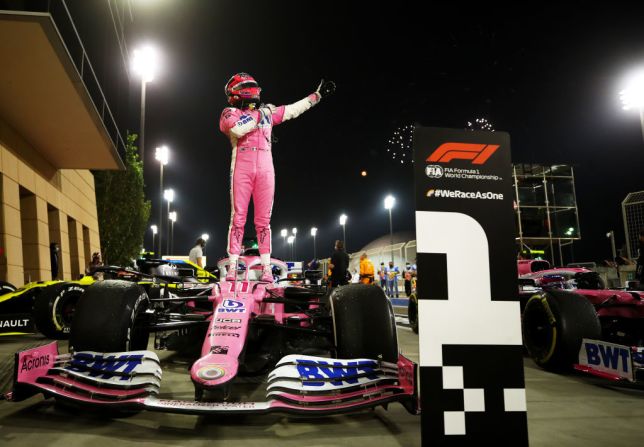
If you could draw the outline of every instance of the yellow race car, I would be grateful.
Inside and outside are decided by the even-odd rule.
[[[25,334],[39,331],[49,338],[60,339],[67,338],[76,302],[87,287],[96,281],[92,276],[85,276],[77,281],[63,281],[59,280],[31,282],[18,289],[7,283],[3,283],[2,291],[7,293],[0,295],[0,336]]]
[[[92,273],[74,281],[63,281],[59,280],[31,282],[18,289],[8,283],[0,282],[0,336],[25,334],[39,332],[51,339],[68,339],[71,324],[78,300],[88,286],[101,279],[120,279],[131,280],[146,288],[187,289],[190,283],[200,284],[216,282],[217,278],[214,274],[188,261],[172,261],[148,259],[137,260],[138,270],[114,266],[97,267]]]

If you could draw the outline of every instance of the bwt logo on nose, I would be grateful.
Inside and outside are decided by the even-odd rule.
[[[246,311],[243,303],[239,301],[227,299],[223,301],[222,307],[218,307],[217,312],[224,313],[245,313]]]
[[[498,145],[475,144],[469,143],[459,143],[449,142],[441,145],[425,160],[428,162],[437,162],[448,163],[454,160],[472,160],[472,164],[479,165],[483,165],[494,153],[500,146]]]

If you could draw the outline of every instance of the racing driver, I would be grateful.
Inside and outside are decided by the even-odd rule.
[[[229,139],[232,145],[230,194],[231,198],[231,215],[227,247],[230,263],[226,277],[226,281],[234,281],[237,277],[237,262],[240,255],[249,202],[252,195],[255,215],[254,219],[262,267],[261,281],[272,282],[273,278],[270,265],[271,243],[270,220],[274,196],[275,178],[271,150],[271,135],[273,126],[297,117],[318,103],[322,97],[329,95],[335,90],[335,83],[322,80],[316,91],[305,98],[290,105],[277,106],[260,104],[260,95],[261,89],[253,77],[246,73],[238,73],[230,78],[225,87],[228,103],[232,106],[223,110],[220,120],[220,129]]]

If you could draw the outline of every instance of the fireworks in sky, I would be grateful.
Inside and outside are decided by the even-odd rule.
[[[393,134],[389,139],[387,145],[387,152],[396,163],[405,164],[414,162],[413,157],[412,143],[414,125],[405,125],[395,130]]]
[[[495,131],[491,122],[484,118],[479,118],[472,122],[468,121],[467,124],[467,129],[470,130],[481,130],[493,132]]]

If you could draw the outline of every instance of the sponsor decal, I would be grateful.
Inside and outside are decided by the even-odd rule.
[[[378,378],[378,374],[374,370],[377,366],[375,362],[367,361],[333,362],[333,364],[323,361],[318,361],[313,363],[309,360],[298,360],[297,369],[304,386],[323,386],[326,382],[318,380],[333,379],[329,383],[335,386],[342,386],[344,381],[348,384],[359,384],[359,379],[355,376],[359,374],[366,374],[366,377],[373,380]]]
[[[425,161],[432,162],[448,163],[454,160],[472,160],[472,164],[479,165],[483,165],[496,151],[501,146],[492,144],[489,145],[485,144],[459,143],[450,142],[441,144]]]
[[[214,325],[213,328],[215,330],[228,330],[235,331],[241,328],[241,326],[222,325]]]
[[[65,368],[74,371],[87,373],[91,377],[97,377],[101,376],[102,379],[109,379],[115,376],[117,371],[121,373],[126,374],[131,373],[136,367],[142,363],[143,355],[132,355],[126,354],[118,357],[114,356],[110,356],[83,354],[74,356],[70,365]],[[131,377],[123,375],[120,380],[127,381]]]
[[[30,320],[27,318],[22,318],[18,319],[8,319],[0,320],[0,329],[24,329],[29,327]]]
[[[244,307],[244,303],[235,300],[225,299],[223,303],[223,307],[228,308],[242,308]]]
[[[184,409],[197,408],[202,408],[225,409],[233,410],[238,409],[246,409],[251,410],[257,408],[257,403],[253,402],[199,402],[175,400],[160,400],[155,406],[163,407],[186,408]]]
[[[252,121],[252,117],[248,115],[242,115],[237,123],[237,126],[242,126],[246,124],[251,121]]]
[[[213,332],[209,335],[212,337],[232,337],[239,338],[240,336],[241,335],[236,333],[220,332]]]
[[[463,180],[502,181],[503,177],[493,174],[484,174],[478,169],[473,168],[469,169],[445,167],[444,168],[438,165],[428,165],[425,169],[425,173],[427,177],[437,179],[441,178]]]
[[[433,197],[438,198],[451,198],[462,199],[485,200],[503,200],[505,196],[501,193],[474,191],[475,192],[454,190],[440,189],[429,189],[426,194],[426,197],[431,198]]]
[[[31,371],[32,369],[50,365],[50,355],[48,354],[37,357],[33,358],[23,358],[21,366],[20,373],[27,372]]]
[[[598,341],[585,339],[580,350],[579,363],[600,371],[611,373],[627,379],[632,380],[631,349],[625,346]]]
[[[224,354],[224,355],[228,353],[229,347],[227,346],[213,346],[211,349],[211,353],[216,354]]]
[[[204,380],[214,380],[223,377],[225,374],[225,369],[220,365],[207,365],[200,368],[197,372],[198,377]]]
[[[425,172],[428,178],[442,178],[444,174],[444,171],[442,167],[438,165],[429,165],[425,167]]]
[[[216,320],[215,321],[219,323],[240,323],[243,321],[240,319],[222,318],[216,318]]]
[[[243,303],[239,301],[228,299],[223,301],[222,306],[217,309],[218,312],[223,313],[245,313],[246,311]]]

